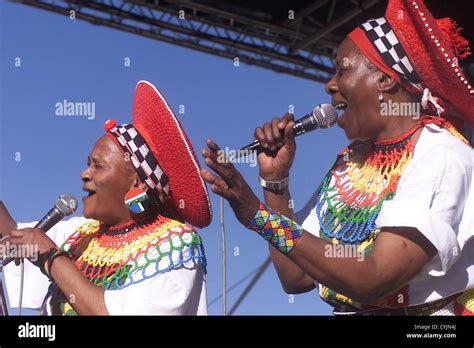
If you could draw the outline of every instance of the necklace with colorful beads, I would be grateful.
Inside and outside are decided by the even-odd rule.
[[[73,255],[79,251],[79,256],[75,261],[76,266],[86,278],[94,284],[109,290],[118,290],[169,271],[182,268],[191,269],[201,266],[206,272],[206,260],[201,238],[193,228],[182,223],[159,215],[154,221],[148,224],[138,224],[132,221],[126,224],[118,226],[107,226],[97,221],[91,220],[78,227],[74,234],[70,236],[62,246],[62,249],[69,252]],[[78,315],[55,282],[51,282],[47,296],[42,308],[42,314],[61,315]],[[79,250],[83,241],[89,242],[83,252]]]
[[[393,199],[400,179],[413,156],[414,144],[412,137],[416,130],[426,124],[433,123],[445,128],[453,135],[465,143],[470,144],[448,121],[439,117],[423,116],[416,126],[397,138],[375,142],[372,147],[361,157],[358,148],[365,148],[359,144],[349,145],[339,153],[335,163],[324,179],[316,201],[316,213],[319,220],[321,230],[327,237],[336,239],[341,242],[352,244],[360,243],[375,235],[378,231],[375,227],[375,222],[384,202]]]
[[[132,222],[122,226],[109,227],[97,221],[88,222],[78,228],[75,234],[70,237],[63,246],[64,250],[74,253],[74,249],[84,237],[92,237],[86,248],[75,262],[77,267],[92,283],[110,290],[123,288],[151,277],[183,266],[192,267],[189,263],[193,263],[194,267],[199,265],[205,268],[206,262],[201,239],[194,229],[180,222],[160,215],[151,224],[141,225]]]
[[[361,161],[354,158],[359,154],[356,146],[349,146],[340,152],[334,165],[324,179],[316,203],[316,211],[320,224],[321,229],[325,235],[331,238],[335,238],[341,242],[353,244],[362,242],[368,238],[375,229],[375,221],[385,201],[393,199],[401,176],[413,155],[414,144],[411,138],[419,126],[394,139],[375,142],[372,148],[368,150],[366,158]]]

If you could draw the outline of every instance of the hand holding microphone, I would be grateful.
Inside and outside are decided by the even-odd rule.
[[[54,243],[45,233],[66,216],[73,214],[77,208],[77,200],[71,194],[63,194],[58,197],[52,209],[36,224],[34,228],[27,228],[19,230],[15,230],[11,231],[8,241],[12,244],[16,244],[36,246],[38,248],[37,252],[41,253],[50,249],[56,246]],[[15,259],[13,258],[5,258],[3,261],[3,266],[5,266]]]
[[[257,127],[254,132],[255,143],[259,145],[260,150],[257,157],[259,166],[259,175],[266,180],[277,181],[286,178],[289,174],[290,169],[294,159],[296,149],[294,125],[294,116],[290,113],[286,113],[283,117],[274,119],[260,127]]]
[[[241,151],[245,151],[245,149],[264,149],[258,156],[258,160],[260,171],[260,175],[263,179],[271,181],[279,181],[287,177],[295,155],[296,145],[294,138],[295,137],[320,128],[328,128],[333,126],[337,120],[337,113],[334,107],[329,104],[323,104],[318,106],[310,113],[295,121],[293,115],[289,113],[285,114],[282,118],[274,118],[271,122],[255,129],[254,135],[255,141],[242,149]]]
[[[294,156],[296,147],[294,137],[312,130],[320,128],[327,128],[335,124],[337,117],[336,111],[331,105],[325,104],[317,108],[311,113],[296,121],[293,120],[293,115],[288,113],[281,118],[276,118],[263,126],[255,129],[255,141],[240,150],[240,155],[248,154],[249,150],[257,150],[262,149],[258,156],[260,175],[264,180],[275,181],[283,179],[288,175]],[[220,156],[221,148],[211,139],[207,139],[207,148],[201,150],[205,163],[212,171],[205,169],[201,170],[202,178],[209,184],[212,191],[221,196],[229,202],[237,218],[242,224],[246,223],[254,216],[259,200],[243,177],[230,161],[222,161]]]

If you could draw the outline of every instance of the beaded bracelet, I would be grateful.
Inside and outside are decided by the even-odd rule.
[[[256,232],[282,253],[287,254],[294,248],[300,239],[303,232],[302,227],[298,224],[285,216],[270,209],[260,202],[257,213],[246,227]]]
[[[57,257],[61,256],[65,256],[69,258],[69,253],[65,251],[64,251],[57,247],[53,247],[48,251],[44,253],[39,255],[37,263],[42,273],[46,275],[49,278],[51,278],[51,268],[54,261]]]

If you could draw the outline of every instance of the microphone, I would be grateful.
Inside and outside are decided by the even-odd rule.
[[[69,194],[62,194],[57,198],[54,207],[33,227],[41,229],[45,233],[66,216],[73,214],[76,210],[78,205],[76,199],[73,195]],[[13,258],[5,258],[2,265],[5,266],[15,259]]]
[[[329,128],[333,126],[336,122],[338,117],[336,109],[330,104],[321,104],[313,109],[313,111],[295,121],[293,128],[296,137],[297,136],[304,134],[319,128]],[[248,155],[252,151],[257,151],[262,149],[260,142],[256,139],[254,142],[247,145],[240,149],[236,154],[235,159],[239,158],[239,157]]]
[[[35,228],[39,228],[45,233],[66,216],[73,214],[77,208],[77,202],[76,198],[72,195],[68,194],[61,194],[57,199],[53,207],[35,226]]]

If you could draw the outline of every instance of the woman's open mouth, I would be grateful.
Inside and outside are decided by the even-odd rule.
[[[333,104],[336,109],[336,110],[341,111],[342,111],[342,113],[346,110],[347,106],[347,103],[343,102],[339,102],[335,104]]]
[[[337,123],[341,128],[341,124],[340,122],[347,107],[347,103],[346,102],[342,102],[336,101],[338,102],[334,102],[333,105],[337,111],[338,115]]]
[[[92,190],[93,189],[83,188],[83,191],[87,192],[87,195],[83,197],[83,201],[95,195],[96,193],[96,191]]]

